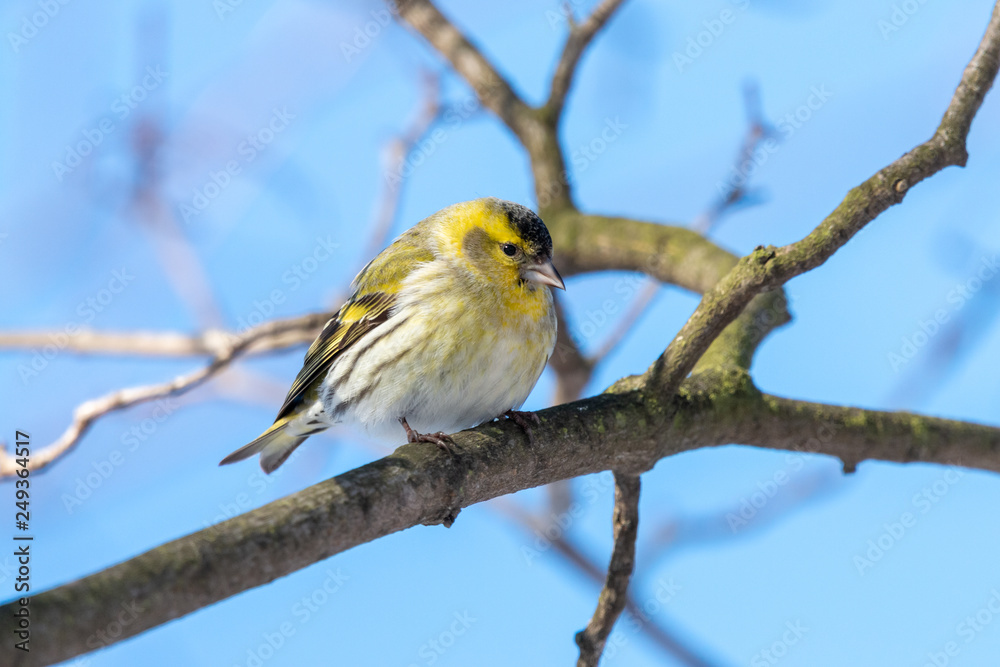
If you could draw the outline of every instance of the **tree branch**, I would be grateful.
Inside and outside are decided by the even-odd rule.
[[[948,166],[964,166],[968,156],[965,143],[971,123],[996,75],[1000,61],[1000,2],[995,6],[983,39],[965,71],[943,119],[931,139],[913,149],[850,191],[838,207],[803,240],[780,248],[759,246],[753,253],[742,258],[736,266],[704,296],[698,307],[661,356],[647,372],[665,394],[672,394],[723,329],[739,316],[745,306],[757,295],[821,265],[868,223],[891,206],[900,203],[911,187]]]
[[[803,241],[778,249],[759,249],[741,260],[707,293],[689,321],[646,375],[623,379],[604,395],[542,411],[532,444],[515,424],[490,423],[454,436],[458,455],[451,457],[424,443],[406,445],[387,457],[210,528],[172,542],[103,571],[32,598],[33,625],[40,635],[60,638],[14,657],[14,664],[47,664],[100,647],[97,630],[115,625],[123,639],[363,543],[418,524],[451,524],[462,507],[534,486],[609,469],[635,477],[664,456],[701,447],[738,442],[785,449],[810,442],[809,451],[840,456],[848,469],[863,459],[979,465],[1000,472],[1000,428],[904,414],[869,411],[793,401],[760,394],[740,365],[703,366],[706,350],[751,302],[764,303],[765,291],[821,264],[881,211],[901,201],[909,187],[949,165],[966,164],[965,140],[972,120],[996,74],[1000,44],[1000,4],[934,136],[850,192],[840,206]],[[453,51],[464,77],[489,63],[425,0],[411,0],[400,12],[443,31],[442,52]],[[692,264],[699,259],[668,244],[660,248],[675,264],[651,268],[696,283],[719,269],[711,265],[701,274]],[[535,168],[536,191],[550,182],[540,178],[535,158],[553,133],[530,134],[545,124],[528,124],[525,143]],[[523,116],[512,94],[476,92],[506,99],[497,115]],[[4,632],[12,630],[14,604],[0,608]],[[123,604],[135,610],[135,620],[123,627],[117,617]],[[690,245],[725,263],[725,253],[688,240]],[[746,337],[734,336],[734,350],[753,349]],[[554,221],[569,209],[550,206]],[[559,152],[544,164],[547,170],[563,158]],[[684,239],[674,229],[655,234]],[[572,244],[576,229],[562,228]],[[619,254],[635,260],[635,249]],[[589,217],[574,213],[583,226]]]
[[[398,16],[432,45],[471,86],[483,106],[494,112],[519,140],[529,155],[540,212],[544,218],[551,209],[574,208],[563,154],[556,131],[557,119],[547,118],[545,111],[528,105],[514,90],[512,86],[466,36],[428,0],[400,0]]]
[[[744,88],[744,102],[748,124],[732,171],[736,176],[729,188],[723,191],[710,206],[693,221],[691,228],[701,234],[708,235],[720,221],[722,216],[737,206],[748,203],[751,193],[747,186],[750,174],[745,166],[753,161],[755,152],[760,143],[768,139],[774,140],[774,134],[770,126],[766,123],[761,107],[759,89],[755,83],[748,83]]]
[[[604,587],[600,595],[596,611],[587,627],[576,635],[576,642],[580,649],[577,667],[597,667],[607,639],[628,600],[628,588],[635,562],[635,545],[638,527],[638,507],[640,492],[640,480],[638,475],[615,473],[614,535],[614,547]]]
[[[398,4],[398,16],[429,42],[471,86],[482,104],[491,110],[523,141],[531,132],[530,126],[538,122],[531,107],[522,100],[511,85],[451,21],[441,13],[430,0],[401,0]]]
[[[595,36],[605,25],[615,11],[623,4],[623,0],[603,0],[582,24],[574,24],[570,19],[570,31],[551,80],[549,97],[544,107],[545,114],[557,123],[561,117],[566,98],[572,83],[578,64],[583,53]]]
[[[555,307],[558,320],[556,346],[548,362],[556,375],[556,388],[552,403],[556,405],[576,400],[581,396],[584,389],[591,379],[595,364],[583,354],[572,337],[560,299],[556,296]]]
[[[44,331],[0,332],[0,349],[34,349],[52,345],[59,349],[75,353],[151,357],[177,357],[214,355],[225,351],[240,337],[239,333],[216,329],[210,329],[195,335],[173,332],[143,331],[127,332],[114,332],[80,329],[71,334],[55,330]],[[330,314],[319,313],[272,321],[266,324],[275,327],[276,333],[256,339],[245,352],[249,354],[274,351],[281,348],[310,343],[318,332],[317,319]]]
[[[809,447],[809,451],[856,460],[920,461],[947,464],[982,463],[982,468],[1000,472],[1000,428],[899,413],[868,411],[779,399],[758,393],[744,372],[734,373],[719,383],[695,376],[668,407],[641,391],[607,394],[540,411],[541,424],[534,426],[534,446],[516,424],[494,422],[454,435],[457,455],[452,457],[427,444],[406,444],[389,456],[222,523],[173,541],[96,574],[32,597],[32,624],[38,636],[59,637],[61,641],[41,643],[11,665],[43,665],[96,649],[95,632],[115,622],[122,605],[135,605],[136,617],[117,638],[124,639],[364,543],[416,525],[451,524],[462,507],[525,489],[609,469],[635,475],[652,467],[661,457],[702,447],[743,442],[780,449]],[[1,632],[9,631],[15,605],[0,607]],[[675,416],[663,423],[664,410]],[[821,435],[832,428],[830,439]]]
[[[489,504],[527,531],[530,536],[544,535],[550,542],[555,553],[559,555],[598,586],[603,585],[607,574],[569,538],[568,531],[560,531],[555,535],[548,534],[549,524],[521,507],[518,503],[503,498],[499,498]],[[627,594],[625,611],[634,618],[640,631],[642,632],[673,660],[689,667],[710,667],[713,663],[656,623],[644,612],[641,605],[637,602],[634,590]],[[566,515],[570,508],[570,502],[567,498],[565,506],[560,508],[552,507],[552,516]],[[559,488],[570,483],[568,479],[564,481],[549,485],[548,489]]]
[[[230,365],[235,359],[246,354],[251,350],[258,352],[289,347],[289,339],[298,341],[305,331],[311,340],[329,317],[329,313],[321,313],[283,320],[272,321],[253,328],[240,337],[226,336],[224,343],[213,337],[212,344],[219,346],[208,364],[201,368],[166,382],[121,389],[81,404],[74,412],[72,423],[55,442],[32,454],[28,467],[32,471],[42,470],[72,450],[95,421],[109,414],[143,403],[189,391]],[[14,477],[19,467],[14,459],[3,444],[0,448],[0,479]],[[193,338],[189,342],[196,344],[199,339]]]

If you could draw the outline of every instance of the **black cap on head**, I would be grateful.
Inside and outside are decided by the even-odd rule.
[[[549,233],[543,222],[533,211],[522,205],[508,201],[496,199],[496,203],[507,216],[512,226],[517,230],[520,237],[539,254],[543,254],[550,257],[552,253],[552,241]]]

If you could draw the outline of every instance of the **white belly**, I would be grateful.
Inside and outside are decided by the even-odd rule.
[[[333,363],[320,393],[327,422],[359,425],[373,437],[401,444],[406,436],[398,420],[405,417],[410,427],[421,433],[441,431],[451,433],[478,425],[522,405],[538,379],[556,342],[554,313],[543,324],[494,312],[487,322],[473,316],[467,304],[451,302],[447,311],[426,309],[427,299],[415,298],[401,305],[389,320],[364,336]]]

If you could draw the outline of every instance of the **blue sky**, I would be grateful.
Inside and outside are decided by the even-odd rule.
[[[0,326],[5,329],[196,330],[209,318],[224,326],[330,308],[359,265],[382,182],[380,155],[420,103],[420,70],[442,73],[445,97],[461,110],[471,94],[416,37],[384,17],[381,3],[294,1],[259,3],[68,2],[34,31],[24,27],[46,2],[4,3],[0,118]],[[630,0],[585,56],[566,113],[562,139],[571,157],[612,122],[623,130],[601,155],[576,163],[576,197],[583,209],[686,225],[710,204],[730,170],[745,127],[741,90],[748,78],[759,84],[765,117],[786,130],[750,180],[762,203],[726,216],[712,238],[737,253],[802,238],[859,182],[931,135],[989,18],[990,2],[787,1],[664,3]],[[645,475],[635,596],[656,622],[718,665],[923,665],[955,641],[948,665],[989,665],[1000,651],[1000,620],[988,608],[999,587],[1000,532],[994,519],[1000,488],[995,474],[925,465],[863,464],[847,478],[830,458],[727,446],[672,456]],[[598,589],[493,504],[467,508],[451,529],[418,527],[355,549],[95,654],[77,664],[302,665],[565,665],[575,658],[573,636],[592,614]],[[794,322],[768,337],[754,362],[754,378],[768,392],[807,400],[916,411],[997,425],[1000,282],[967,282],[1000,253],[1000,100],[989,95],[969,135],[970,162],[923,182],[820,268],[787,284]],[[34,581],[41,590],[72,580],[371,460],[384,452],[347,433],[313,438],[277,475],[266,479],[252,463],[220,469],[215,463],[268,425],[302,358],[300,348],[245,364],[270,383],[249,400],[230,383],[216,383],[166,405],[137,407],[101,420],[67,458],[33,480]],[[36,449],[60,436],[77,404],[118,388],[161,381],[195,368],[198,360],[83,357],[62,351],[28,374],[36,351],[0,353],[0,422],[5,440],[26,429]],[[443,124],[443,139],[429,143],[406,183],[395,232],[450,203],[490,195],[534,205],[525,157],[509,134],[486,113]],[[443,5],[533,104],[541,101],[565,32],[559,2]],[[157,187],[200,261],[218,305],[201,314],[180,298],[162,264],[177,259],[161,230],[137,214],[135,141],[163,132]],[[620,348],[600,367],[588,392],[648,366],[698,303],[690,293],[667,287]],[[598,315],[606,298],[626,309],[625,273],[569,279],[571,324],[593,350],[615,326]],[[568,529],[589,556],[604,564],[610,551],[611,484],[605,474],[573,482],[585,513]],[[604,662],[609,665],[675,665],[647,637],[623,623]],[[769,488],[773,493],[759,512],[734,530],[726,517]],[[545,514],[545,491],[533,489],[506,500]],[[545,407],[553,385],[545,375],[528,406]],[[0,598],[13,596],[8,563],[0,560]],[[879,540],[891,546],[869,567],[857,564]],[[70,154],[82,141],[98,145],[69,170]],[[920,337],[942,309],[947,326]],[[913,358],[893,364],[909,342]],[[355,44],[367,24],[373,36]],[[580,16],[592,3],[572,3]]]

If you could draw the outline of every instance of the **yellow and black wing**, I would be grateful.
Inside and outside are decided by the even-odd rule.
[[[317,392],[335,358],[373,329],[389,319],[397,299],[396,295],[405,279],[413,269],[433,259],[433,254],[418,243],[418,228],[414,228],[398,239],[360,271],[354,282],[355,294],[326,325],[307,351],[303,366],[292,385],[275,421],[294,413],[306,398],[313,398],[310,393]]]
[[[348,302],[337,315],[330,319],[306,353],[304,364],[295,379],[277,416],[276,421],[294,412],[312,390],[318,388],[335,358],[367,333],[387,320],[395,300],[394,296],[383,293],[371,293]]]

